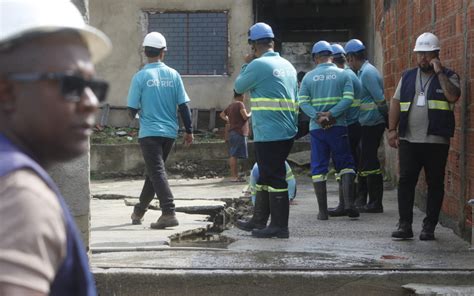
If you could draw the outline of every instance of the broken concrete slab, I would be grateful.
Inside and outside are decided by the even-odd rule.
[[[290,154],[287,158],[289,161],[294,163],[299,166],[305,166],[310,164],[311,162],[310,158],[311,156],[311,152],[309,149],[308,151],[304,151],[293,153]]]
[[[199,214],[208,215],[216,213],[224,210],[226,203],[221,201],[211,200],[181,200],[175,200],[175,212],[181,212],[191,214]],[[135,198],[127,198],[123,200],[126,206],[134,206],[138,204],[139,200]],[[159,201],[155,200],[150,204],[149,209],[156,210],[161,210],[160,208]]]
[[[131,225],[130,215],[132,211],[130,207],[125,206],[121,200],[92,200],[91,205],[91,209],[93,214],[91,220],[91,247],[92,251],[99,248],[103,249],[124,248],[141,248],[146,247],[169,246],[171,236],[191,231],[205,231],[211,227],[214,223],[207,221],[207,215],[190,215],[183,213],[177,213],[177,217],[180,225],[176,227],[159,230],[154,230],[149,227],[150,223],[155,222],[162,212],[153,211],[147,212],[142,225]]]
[[[227,178],[199,179],[174,179],[170,178],[168,181],[172,190],[175,200],[185,199],[188,200],[220,200],[226,202],[231,202],[239,197],[247,188],[247,184],[230,182]],[[105,196],[111,196],[111,199],[121,196],[122,198],[133,197],[139,197],[144,182],[141,178],[140,180],[108,180],[92,181],[91,190],[91,194],[95,197],[101,198]]]

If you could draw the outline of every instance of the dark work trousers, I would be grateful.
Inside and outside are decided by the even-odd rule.
[[[268,142],[254,142],[256,160],[259,170],[259,177],[257,181],[257,185],[269,186],[275,189],[285,189],[289,186],[286,181],[286,171],[285,162],[294,143],[294,139],[285,140]]]
[[[428,190],[426,209],[426,217],[423,222],[427,227],[434,229],[438,221],[444,195],[444,186],[445,168],[447,160],[449,148],[449,144],[412,143],[401,140],[399,148],[399,158],[400,176],[398,188],[398,202],[400,222],[412,224],[413,220],[413,210],[415,193],[415,189],[421,168],[424,168]]]
[[[156,193],[160,203],[160,207],[163,213],[174,213],[175,208],[174,199],[169,186],[165,169],[165,162],[174,143],[174,139],[163,137],[146,137],[138,139],[142,152],[146,169],[146,178],[140,197],[140,202],[138,206],[138,209],[145,212]]]
[[[354,162],[357,171],[359,162],[360,154],[360,149],[361,131],[361,127],[359,123],[355,123],[348,126],[349,144],[350,144],[351,152]]]
[[[385,128],[385,124],[383,123],[378,125],[372,126],[361,126],[361,149],[359,161],[359,165],[358,172],[362,175],[381,174],[380,167],[380,163],[378,157],[378,150]]]

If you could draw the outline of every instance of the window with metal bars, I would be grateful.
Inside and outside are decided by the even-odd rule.
[[[165,56],[165,63],[176,70],[183,75],[227,75],[228,71],[228,15],[226,11],[221,12],[148,12],[148,32],[156,31],[161,33],[166,37],[168,51]]]

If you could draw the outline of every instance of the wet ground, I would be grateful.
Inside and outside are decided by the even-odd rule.
[[[205,215],[178,213],[180,226],[170,230],[151,230],[148,225],[159,217],[160,211],[149,210],[142,225],[131,225],[129,219],[132,208],[121,199],[107,200],[93,198],[91,235],[92,263],[93,268],[112,268],[188,270],[267,270],[284,271],[351,270],[460,271],[474,271],[474,252],[470,250],[470,245],[458,237],[449,229],[441,226],[436,229],[436,241],[420,241],[418,237],[424,214],[415,209],[414,224],[415,239],[408,241],[393,241],[389,235],[395,228],[398,217],[396,201],[396,190],[386,190],[384,197],[385,212],[381,214],[362,214],[359,220],[351,220],[345,217],[321,221],[316,219],[317,205],[310,179],[305,176],[299,176],[296,203],[290,207],[290,239],[255,239],[248,233],[232,227],[219,234],[211,231],[212,224]],[[177,206],[186,204],[191,200],[197,205],[222,200],[228,206],[242,195],[245,184],[231,182],[222,178],[208,179],[170,179],[171,188],[175,196]],[[93,182],[92,191],[95,196],[126,197],[132,200],[140,194],[142,180]],[[328,182],[329,207],[337,205],[337,184]]]

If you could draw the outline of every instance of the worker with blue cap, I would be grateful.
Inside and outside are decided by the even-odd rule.
[[[338,68],[344,69],[351,79],[354,90],[354,99],[352,104],[346,113],[346,121],[348,129],[348,133],[351,152],[356,168],[358,167],[358,160],[360,151],[359,146],[361,131],[359,120],[360,97],[361,91],[361,85],[359,80],[355,73],[350,68],[347,64],[345,55],[346,53],[344,49],[341,45],[336,43],[331,45],[333,52],[333,62]],[[333,217],[344,216],[347,214],[344,207],[344,202],[340,178],[338,176],[339,188],[339,203],[337,207],[329,209],[328,212],[329,216]],[[357,187],[357,184],[353,187]]]
[[[371,213],[383,213],[383,207],[382,203],[383,193],[383,178],[378,157],[378,150],[385,127],[388,120],[388,108],[384,96],[383,81],[380,72],[366,59],[366,49],[363,43],[357,39],[351,39],[346,43],[345,48],[348,63],[352,70],[357,73],[362,86],[361,102],[360,109],[359,122],[361,125],[361,153],[358,173],[359,187],[358,197],[356,204],[360,211]],[[366,205],[367,193],[369,197],[369,201]]]
[[[252,236],[263,238],[271,237],[288,238],[289,234],[288,226],[289,208],[288,185],[286,179],[285,161],[292,147],[297,130],[297,93],[298,89],[297,80],[297,73],[293,65],[274,51],[274,34],[272,28],[267,24],[259,22],[253,25],[249,30],[248,41],[253,53],[246,56],[240,73],[235,82],[234,88],[237,93],[250,92],[250,99],[256,158],[260,174],[256,186],[256,198],[253,216],[249,221],[238,221],[235,226],[246,231],[252,231]],[[271,221],[267,228],[267,221],[271,214]]]
[[[312,48],[313,59],[316,64],[316,68],[306,74],[302,82],[299,95],[300,107],[311,119],[310,125],[311,143],[311,171],[313,184],[319,207],[318,220],[328,220],[326,179],[330,157],[332,156],[337,173],[341,180],[342,193],[344,201],[344,208],[347,215],[353,219],[360,215],[353,205],[354,199],[354,190],[355,168],[349,145],[346,114],[354,99],[353,85],[350,77],[346,71],[337,67],[332,62],[333,49],[327,41],[318,41]]]

